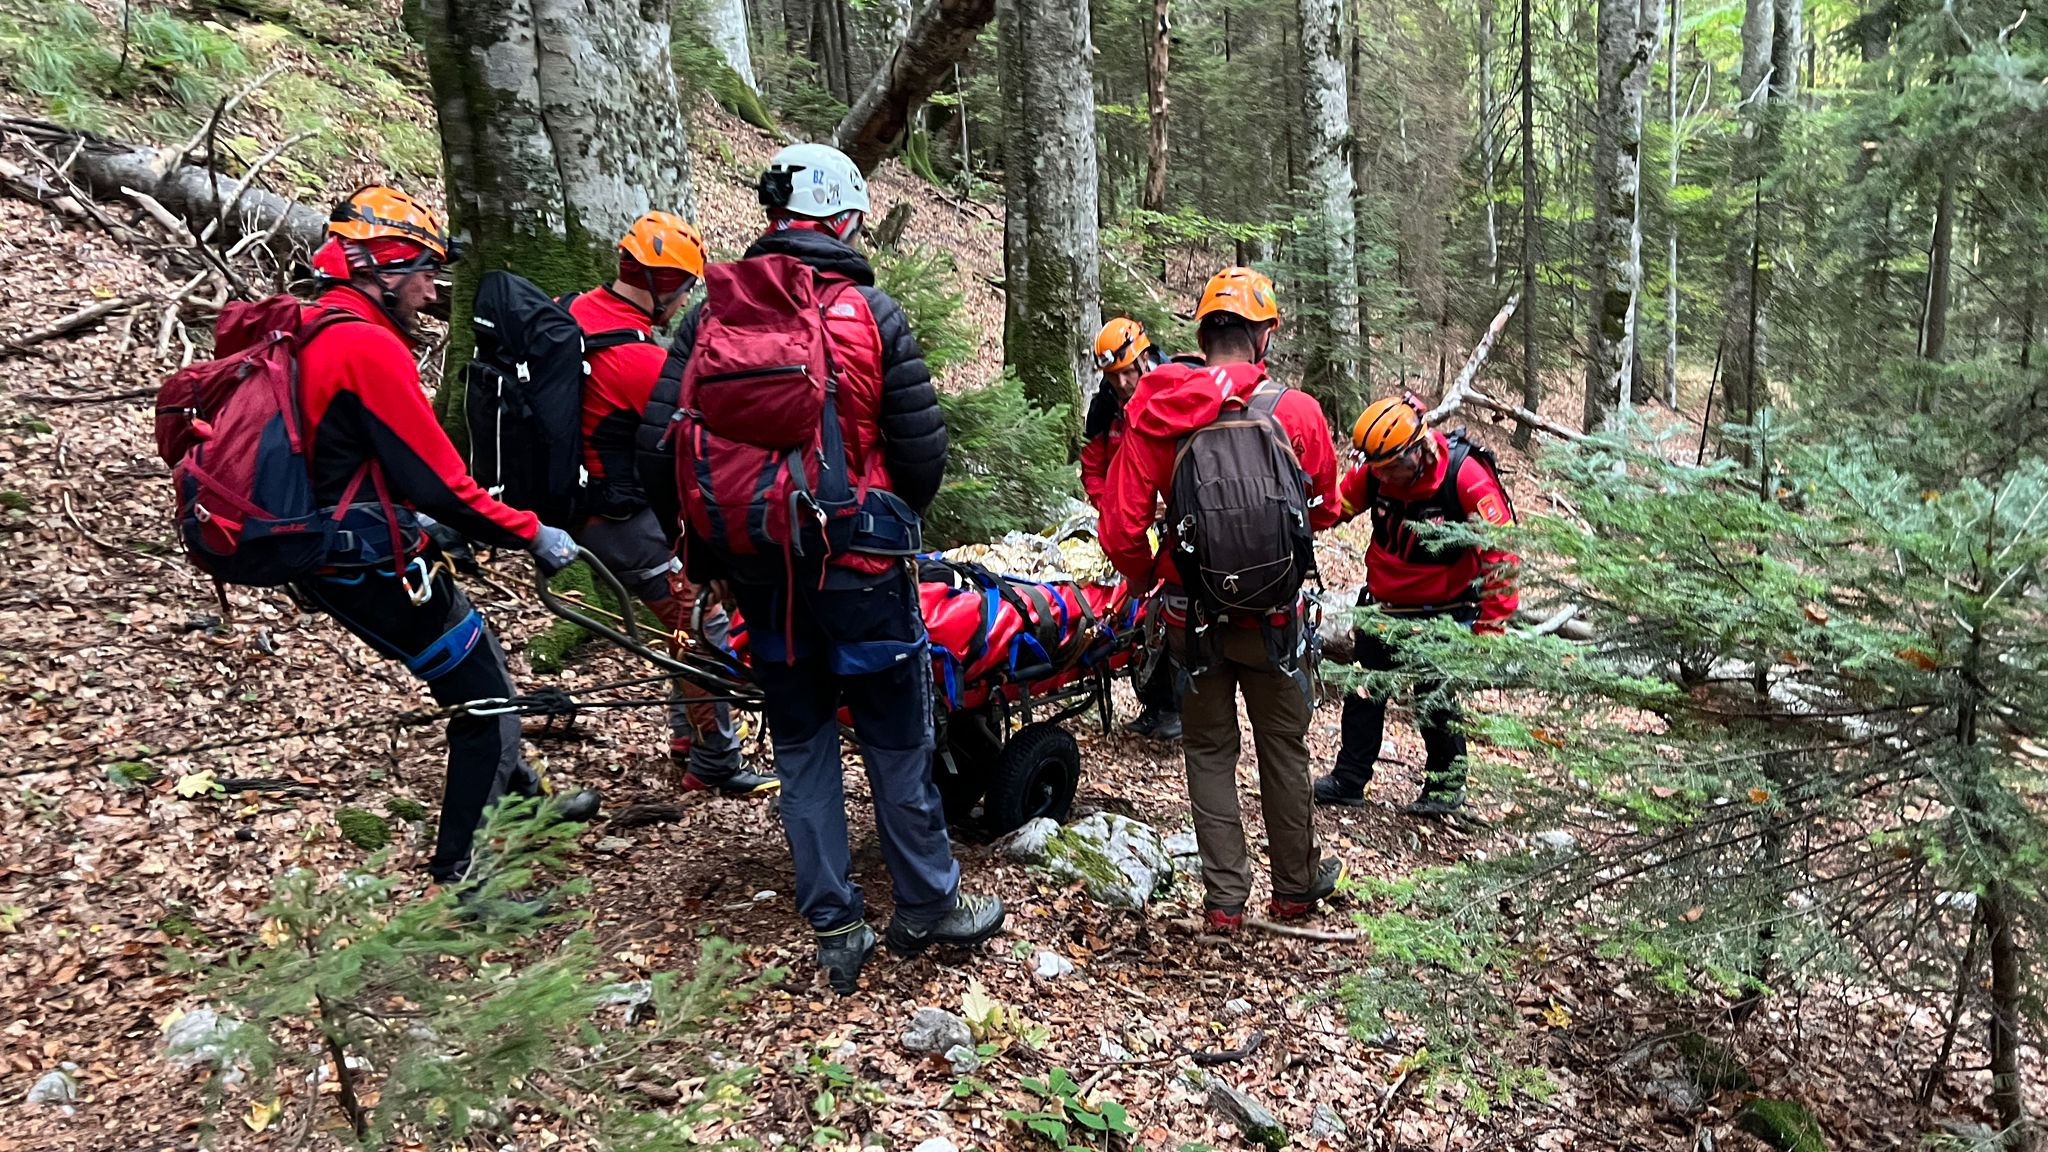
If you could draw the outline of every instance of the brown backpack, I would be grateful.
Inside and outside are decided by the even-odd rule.
[[[1230,397],[1215,420],[1182,438],[1175,457],[1167,523],[1174,540],[1176,567],[1197,615],[1208,621],[1225,614],[1269,616],[1294,613],[1304,583],[1314,574],[1314,554],[1308,512],[1310,482],[1275,411],[1285,388],[1271,383],[1261,385],[1249,398]]]

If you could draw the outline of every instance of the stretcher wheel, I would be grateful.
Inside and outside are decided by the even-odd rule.
[[[1040,816],[1065,821],[1078,787],[1080,756],[1075,738],[1056,723],[1044,722],[1026,726],[1008,741],[988,788],[983,817],[992,835],[1002,835]]]

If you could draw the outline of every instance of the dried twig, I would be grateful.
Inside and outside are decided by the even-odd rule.
[[[202,242],[222,233],[228,220],[233,217],[247,191],[259,175],[262,168],[296,145],[319,134],[319,129],[311,129],[290,136],[252,161],[234,187],[231,195],[222,201],[215,219],[200,236]]]
[[[76,405],[126,401],[154,397],[157,393],[156,387],[129,390],[65,396],[46,393],[32,393],[21,397],[26,400],[53,406]]]
[[[111,314],[131,308],[156,298],[154,293],[140,293],[94,304],[78,310],[39,330],[5,342],[5,347],[0,349],[0,357],[10,352],[25,352],[36,344],[89,327]]]
[[[280,63],[267,70],[218,105],[206,124],[175,153],[181,161],[187,159],[204,143],[214,136],[225,117],[232,112],[245,100],[270,81],[286,70],[286,64]]]
[[[1471,393],[1471,387],[1499,335],[1515,312],[1521,300],[1518,293],[1509,297],[1478,342],[1441,402],[1424,416],[1425,423],[1433,425],[1441,422],[1459,407]]]
[[[1279,936],[1325,943],[1356,943],[1364,938],[1359,933],[1330,931],[1277,923],[1257,917],[1248,917],[1244,921],[1245,926],[1258,929]],[[1174,927],[1190,931],[1205,938],[1220,941],[1227,938],[1207,933],[1202,922],[1190,918],[1171,922]]]

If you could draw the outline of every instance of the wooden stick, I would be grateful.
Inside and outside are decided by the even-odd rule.
[[[1425,423],[1433,425],[1440,422],[1459,407],[1465,398],[1498,337],[1520,304],[1520,294],[1512,294],[1492,321],[1438,406],[1424,415]]]
[[[34,345],[90,326],[109,315],[155,299],[154,293],[140,293],[94,304],[76,311],[60,319],[47,327],[6,342],[6,347],[0,350],[0,356],[10,352],[24,352]]]
[[[178,151],[177,156],[181,162],[191,155],[200,145],[214,135],[225,116],[233,111],[246,99],[286,69],[286,65],[281,63],[267,70],[217,106],[207,123]]]
[[[292,135],[279,144],[268,150],[251,163],[236,184],[230,197],[222,202],[214,221],[210,223],[200,239],[208,240],[221,231],[239,206],[245,194],[260,173],[263,167],[294,146],[319,134],[319,129],[312,129]]]
[[[1360,933],[1329,931],[1276,923],[1262,918],[1247,916],[1243,922],[1246,926],[1284,937],[1327,943],[1355,943],[1365,939]],[[1172,926],[1190,931],[1201,938],[1220,942],[1227,938],[1205,932],[1206,926],[1198,920],[1183,919],[1172,922]]]
[[[1576,442],[1587,438],[1584,433],[1557,423],[1519,406],[1497,401],[1475,391],[1468,390],[1461,398],[1462,404],[1498,412],[1512,417],[1537,429],[1560,439]]]
[[[54,406],[59,406],[128,401],[156,396],[158,389],[153,387],[130,390],[66,396],[44,393],[27,394],[22,399]]]

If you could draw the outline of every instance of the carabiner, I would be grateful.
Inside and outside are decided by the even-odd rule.
[[[414,607],[423,606],[431,600],[433,592],[432,581],[432,573],[424,554],[415,557],[399,574],[400,582]],[[413,569],[418,569],[420,582],[417,588],[406,578]]]

